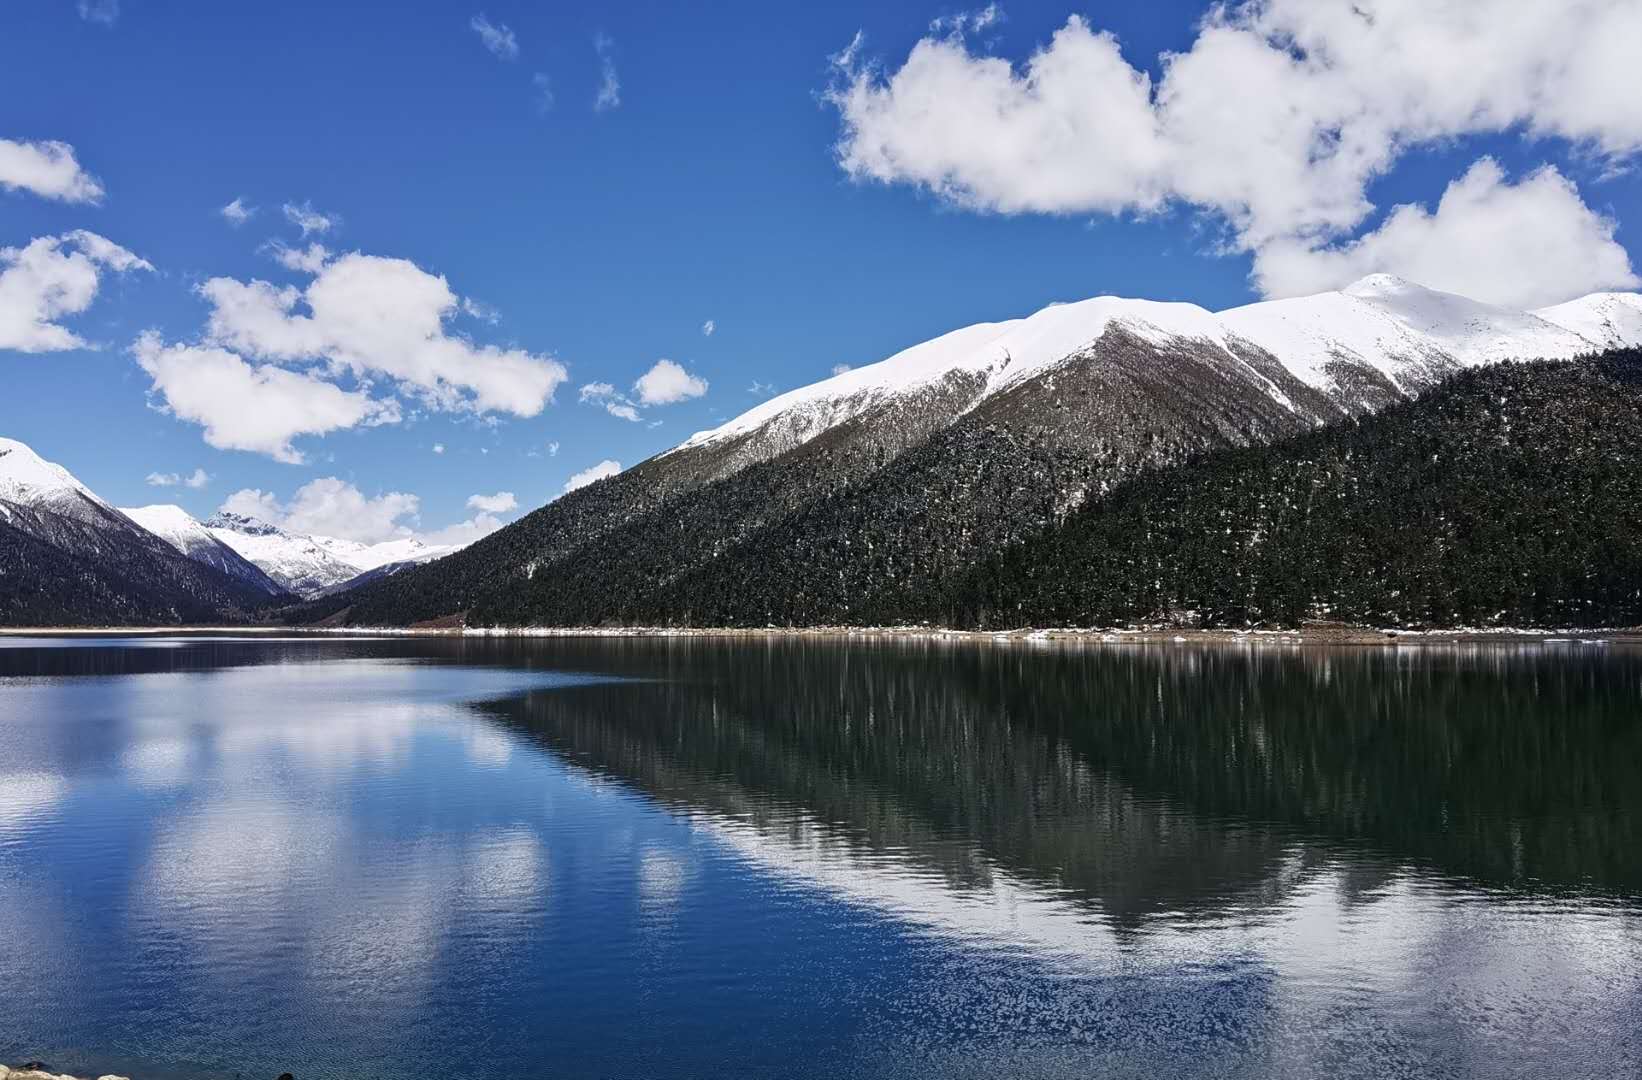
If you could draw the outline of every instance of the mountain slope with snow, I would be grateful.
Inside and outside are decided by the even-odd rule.
[[[239,619],[275,598],[265,578],[228,573],[208,560],[196,560],[104,501],[65,469],[40,457],[24,443],[0,438],[0,623],[39,625],[84,624],[101,625],[168,624],[189,621],[212,622]]]
[[[1271,443],[1410,399],[1465,369],[1512,359],[1569,358],[1618,342],[1642,342],[1636,296],[1610,294],[1535,312],[1509,310],[1376,274],[1339,291],[1213,312],[1194,305],[1104,297],[1048,307],[1027,317],[966,327],[772,399],[626,471],[566,495],[461,552],[329,598],[310,615],[362,623],[464,620],[471,625],[623,623],[656,616],[655,596],[725,598],[753,622],[820,617],[851,623],[898,610],[900,602],[1058,525],[1067,515],[1141,475],[1226,449]],[[691,624],[702,615],[688,606],[665,610],[666,620]],[[760,592],[753,581],[781,583]]]
[[[275,596],[287,593],[287,588],[219,539],[179,506],[167,504],[121,509],[123,514],[170,545],[182,554]]]
[[[955,413],[968,412],[996,393],[1086,355],[1114,325],[1152,344],[1187,343],[1232,355],[1262,352],[1302,382],[1327,396],[1341,412],[1354,414],[1416,392],[1460,368],[1512,358],[1566,358],[1599,349],[1642,342],[1642,298],[1634,294],[1599,294],[1539,312],[1515,311],[1432,290],[1387,274],[1367,276],[1340,291],[1252,304],[1214,313],[1196,305],[1107,297],[1050,306],[1024,318],[965,327],[873,363],[775,397],[713,429],[697,433],[670,453],[745,438],[767,444],[758,457],[781,453],[836,426],[955,378],[971,382],[973,389]]]

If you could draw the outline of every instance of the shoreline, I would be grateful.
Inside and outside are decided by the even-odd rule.
[[[310,638],[528,638],[819,639],[872,641],[928,641],[1015,644],[1142,644],[1397,647],[1466,644],[1613,645],[1642,647],[1642,627],[1604,628],[1497,628],[1469,627],[1425,630],[1325,624],[1290,629],[1200,629],[1144,626],[1127,628],[1026,628],[986,631],[913,626],[869,627],[838,626],[741,628],[617,627],[289,627],[213,625],[134,627],[0,627],[0,638],[37,637],[154,637],[198,634],[205,635]]]

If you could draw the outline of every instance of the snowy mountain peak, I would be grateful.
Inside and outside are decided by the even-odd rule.
[[[209,532],[182,507],[172,504],[158,504],[135,508],[120,508],[121,513],[184,554],[191,554],[191,549],[202,544],[210,545],[217,543]]]
[[[1567,358],[1614,345],[1642,344],[1642,295],[1600,294],[1537,312],[1509,309],[1425,287],[1390,273],[1366,275],[1342,290],[1251,304],[1214,313],[1190,303],[1169,303],[1108,296],[1048,306],[1026,317],[965,327],[907,348],[885,359],[774,397],[716,428],[697,433],[671,452],[746,437],[734,460],[744,463],[780,454],[835,427],[889,404],[941,396],[963,413],[997,393],[1081,359],[1098,359],[1100,343],[1114,326],[1158,348],[1157,363],[1169,363],[1168,355],[1216,355],[1233,364],[1251,363],[1251,349],[1264,354],[1346,414],[1377,406],[1387,394],[1408,395],[1459,368],[1517,358]],[[1267,380],[1273,398],[1287,403],[1284,393]]]
[[[201,524],[201,530],[254,564],[281,585],[305,597],[318,596],[349,583],[360,575],[391,566],[421,563],[451,552],[453,547],[433,547],[412,536],[372,544],[328,536],[297,534],[251,516],[220,510]]]
[[[272,595],[284,591],[284,586],[225,543],[181,507],[173,504],[158,504],[134,508],[123,508],[119,511],[143,529],[157,537],[178,552],[196,561],[212,566],[234,578],[252,585]]]
[[[259,519],[227,511],[219,510],[200,524],[208,530],[225,530],[252,536],[286,536],[282,529]]]
[[[1430,291],[1394,274],[1381,272],[1366,275],[1339,290],[1346,295],[1367,298],[1410,291]]]
[[[39,457],[29,446],[17,440],[0,437],[0,499],[31,505],[45,497],[64,494],[77,494],[101,502],[91,491],[63,467]]]
[[[85,521],[100,521],[119,513],[60,465],[44,460],[22,441],[0,437],[0,504],[12,503]]]

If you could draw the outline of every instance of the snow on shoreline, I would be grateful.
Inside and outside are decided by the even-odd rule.
[[[1440,644],[1642,645],[1642,628],[1602,628],[1468,627],[1424,630],[1333,625],[1292,629],[1191,629],[1154,626],[1115,628],[1022,628],[988,631],[922,626],[848,627],[844,626],[737,628],[621,627],[293,627],[203,625],[171,627],[0,627],[0,637],[103,636],[107,637],[172,636],[198,634],[298,639],[329,638],[459,637],[468,638],[695,638],[886,640],[1013,643],[1358,645],[1398,646]]]

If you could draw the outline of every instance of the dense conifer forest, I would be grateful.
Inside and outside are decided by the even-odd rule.
[[[458,556],[302,610],[298,618],[403,624],[438,616],[461,617],[470,625],[879,625],[917,622],[975,628],[1173,624],[1212,627],[1287,626],[1318,618],[1391,625],[1627,625],[1642,622],[1642,350],[1575,361],[1515,363],[1463,371],[1415,400],[1276,441],[1161,426],[1154,438],[1137,429],[1112,447],[1093,437],[1072,448],[1060,434],[1037,439],[1035,425],[971,416],[892,458],[856,448],[767,463],[619,515],[644,467],[538,512],[540,524],[506,535],[507,556],[490,565],[502,582],[506,565],[535,559],[542,571],[503,589],[484,581],[486,557],[500,555],[505,533]],[[532,531],[553,542],[530,552]]]
[[[908,604],[909,614],[972,626],[1103,625],[1163,619],[1212,626],[1293,625],[1312,617],[1385,625],[1449,627],[1456,625],[1612,626],[1642,624],[1642,349],[1568,363],[1508,364],[1463,372],[1417,400],[1280,443],[1209,454],[1176,468],[1142,474],[1044,534],[956,579],[933,606]]]

